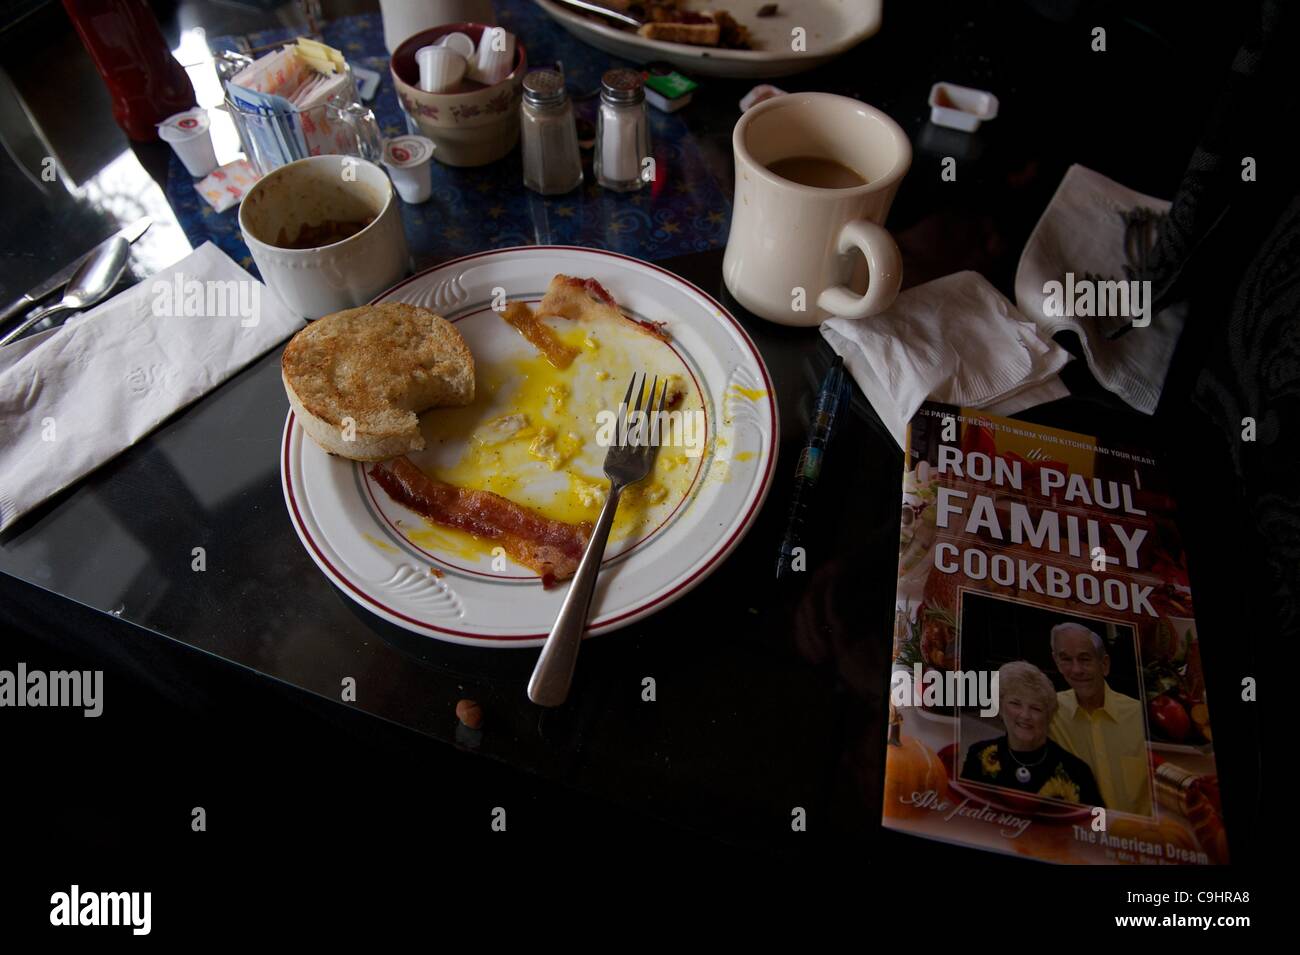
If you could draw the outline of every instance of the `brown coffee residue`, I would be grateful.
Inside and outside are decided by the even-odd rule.
[[[275,245],[281,248],[300,250],[312,249],[340,242],[360,232],[372,223],[376,217],[371,216],[361,220],[347,220],[329,219],[317,224],[303,224],[291,240],[283,226],[279,231]]]

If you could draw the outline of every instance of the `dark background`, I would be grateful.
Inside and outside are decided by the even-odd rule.
[[[1136,699],[1143,699],[1143,695],[1133,626],[1090,618],[1074,616],[1059,610],[1005,600],[967,590],[962,593],[961,622],[961,662],[963,669],[994,670],[1011,660],[1025,660],[1032,663],[1045,673],[1059,691],[1070,688],[1055,666],[1050,645],[1050,634],[1053,627],[1066,622],[1077,623],[1097,633],[1107,644],[1112,666],[1106,682],[1115,690]]]

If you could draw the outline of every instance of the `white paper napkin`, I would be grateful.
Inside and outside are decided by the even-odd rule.
[[[908,423],[927,398],[957,405],[982,408],[1005,415],[1069,393],[1055,373],[1070,359],[1068,352],[1037,331],[999,291],[977,272],[963,271],[902,291],[888,311],[862,320],[835,318],[822,323],[821,330],[901,448]]]
[[[1048,301],[1053,300],[1051,312],[1064,303],[1067,272],[1072,274],[1071,285],[1081,278],[1091,282],[1126,280],[1125,225],[1121,214],[1142,206],[1163,214],[1171,203],[1133,191],[1084,166],[1071,166],[1035,228],[1021,256],[1015,281],[1016,301],[1023,314],[1038,325],[1046,336],[1069,330],[1080,338],[1087,363],[1098,383],[1140,411],[1151,415],[1156,408],[1172,355],[1184,324],[1185,309],[1181,304],[1151,315],[1148,327],[1134,327],[1116,339],[1106,338],[1107,321],[1096,316],[1076,317],[1049,314]],[[1061,295],[1045,287],[1049,282],[1061,283]]]
[[[0,458],[0,529],[129,447],[179,409],[193,402],[305,324],[270,291],[209,242],[176,264],[41,337],[10,360],[0,348],[0,424],[5,432]]]

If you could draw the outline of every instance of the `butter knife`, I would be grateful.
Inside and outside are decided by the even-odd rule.
[[[81,264],[99,248],[97,247],[84,255],[78,257],[49,278],[40,283],[6,306],[0,313],[0,324],[6,323],[15,316],[27,310],[42,299],[66,285]],[[133,243],[148,230],[152,223],[151,217],[146,216],[137,220],[106,239],[99,245],[107,245],[120,235],[129,243]]]
[[[609,5],[614,0],[607,0],[603,3],[599,0],[552,0],[559,5],[579,11],[594,14],[634,28],[644,25],[645,21],[632,15],[625,9],[629,4],[623,3],[614,8]]]

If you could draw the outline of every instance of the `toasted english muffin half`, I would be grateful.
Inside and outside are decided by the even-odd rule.
[[[295,334],[282,355],[282,378],[291,407],[305,431],[327,452],[358,461],[381,461],[425,448],[417,415],[432,408],[469,405],[476,391],[473,355],[454,325],[427,309],[401,302],[358,307],[324,316]]]

